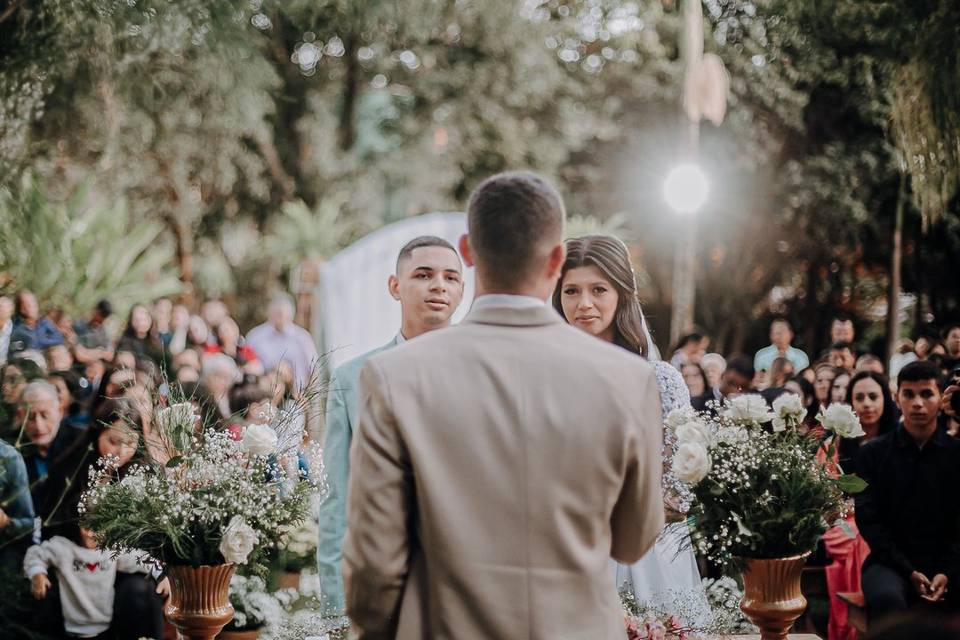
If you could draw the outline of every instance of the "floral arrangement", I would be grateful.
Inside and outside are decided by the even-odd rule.
[[[725,634],[736,635],[755,634],[758,630],[745,616],[739,606],[743,596],[743,591],[734,577],[724,576],[717,579],[705,578],[701,582],[709,605],[713,613],[715,624]]]
[[[306,451],[308,474],[300,470],[298,460],[304,427],[298,409],[270,413],[263,422],[247,425],[238,442],[226,431],[203,427],[196,406],[187,401],[156,409],[156,428],[144,449],[157,452],[131,468],[119,479],[113,459],[100,459],[92,475],[90,488],[81,498],[80,513],[85,525],[95,531],[100,547],[117,551],[141,549],[164,564],[200,566],[224,563],[250,564],[254,571],[263,571],[267,552],[284,544],[286,537],[306,516],[311,495],[321,490],[322,466],[319,449],[312,444]]]
[[[279,550],[279,555],[277,565],[280,570],[291,572],[299,572],[309,567],[316,567],[316,556],[319,537],[318,515],[319,507],[319,495],[314,495],[311,500],[308,515],[301,523],[288,534],[285,542]]]
[[[624,613],[624,620],[627,640],[664,640],[668,638],[680,640],[684,640],[693,634],[707,631],[711,625],[700,627],[686,623],[682,617],[684,605],[681,601],[674,604],[678,612],[669,612],[638,602],[631,588],[627,587],[620,590],[620,598]],[[698,617],[697,613],[690,611],[690,619]]]
[[[821,439],[798,431],[806,413],[798,396],[787,394],[774,401],[772,412],[762,397],[750,394],[737,397],[715,415],[686,408],[672,411],[665,422],[679,443],[672,465],[675,476],[690,486],[693,492],[691,536],[695,548],[720,566],[739,564],[743,559],[789,557],[810,551],[830,524],[843,517],[847,495],[865,489],[865,482],[826,463],[833,458],[837,437],[851,438],[864,434],[856,416],[847,405],[832,405],[818,416],[825,434]],[[824,461],[818,460],[817,450],[825,452]]]
[[[267,592],[265,581],[259,577],[235,574],[231,579],[229,590],[229,598],[234,610],[234,616],[227,628],[233,630],[245,630],[265,627],[275,627],[280,625],[299,595],[296,589],[283,589],[273,593]]]

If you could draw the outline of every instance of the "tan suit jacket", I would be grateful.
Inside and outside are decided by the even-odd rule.
[[[635,562],[649,549],[663,526],[660,404],[653,367],[637,356],[570,327],[548,306],[528,310],[493,306],[476,309],[457,327],[427,334],[368,360],[361,373],[359,418],[351,447],[347,533],[343,554],[346,608],[360,638],[521,640],[526,638],[604,640],[624,637],[623,616],[607,559]]]

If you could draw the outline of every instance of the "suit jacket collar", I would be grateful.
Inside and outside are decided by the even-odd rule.
[[[540,307],[520,308],[498,305],[491,305],[471,310],[460,324],[483,324],[507,326],[540,326],[563,323],[564,321],[551,305],[544,305]]]

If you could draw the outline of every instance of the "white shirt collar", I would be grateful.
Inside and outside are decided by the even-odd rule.
[[[402,344],[404,343],[408,340],[403,336],[402,331],[398,331],[396,338],[396,344]]]
[[[471,310],[475,311],[487,307],[505,307],[515,309],[531,309],[545,306],[546,302],[536,297],[524,295],[502,294],[487,294],[479,297],[474,300]]]

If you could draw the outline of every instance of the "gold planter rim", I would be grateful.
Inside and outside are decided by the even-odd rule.
[[[738,556],[736,558],[745,562],[760,561],[791,561],[805,558],[811,555],[813,551],[807,551],[798,555],[770,558],[762,558]]]

